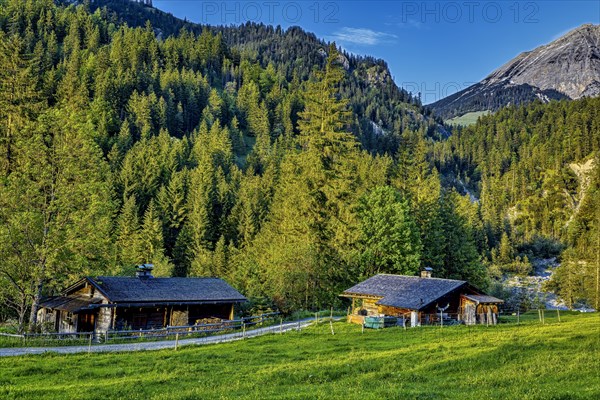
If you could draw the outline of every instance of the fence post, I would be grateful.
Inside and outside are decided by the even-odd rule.
[[[330,326],[332,335],[334,335],[333,320],[333,309],[331,306],[330,319]]]
[[[179,333],[180,332],[176,332],[175,345],[175,351],[179,350],[178,349]]]
[[[93,334],[94,333],[90,333],[89,336],[88,350],[88,354],[91,353],[92,340]]]
[[[519,326],[520,322],[520,309],[518,309],[517,312],[517,323]]]
[[[282,319],[280,316],[280,332],[278,333],[282,334]]]
[[[242,319],[242,337],[245,338],[245,334],[246,326],[244,319]]]
[[[558,320],[559,324],[561,322],[559,309],[558,308],[556,309],[557,313]]]

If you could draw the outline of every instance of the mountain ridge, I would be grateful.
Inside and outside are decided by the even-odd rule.
[[[298,26],[283,27],[251,22],[229,26],[200,24],[180,19],[165,11],[135,1],[97,0],[90,5],[93,11],[99,9],[112,15],[113,19],[125,22],[130,26],[144,27],[149,20],[157,37],[164,39],[170,36],[176,36],[183,30],[199,35],[205,30],[222,36],[225,44],[235,52],[235,58],[250,58],[264,68],[271,64],[277,65],[286,64],[286,75],[291,76],[296,75],[300,81],[308,79],[312,66],[323,64],[326,58],[324,53],[328,44],[325,40]],[[395,154],[399,143],[398,136],[405,129],[416,130],[423,128],[426,135],[441,138],[449,134],[443,127],[439,118],[433,118],[430,111],[422,105],[419,98],[396,84],[385,60],[369,56],[359,56],[340,50],[341,56],[340,62],[347,72],[347,78],[341,88],[341,95],[349,99],[351,109],[359,118],[360,131],[358,135],[359,139],[367,149],[378,152],[387,151]]]
[[[491,73],[481,81],[465,89],[429,105],[434,112],[444,118],[451,118],[470,112],[489,110],[493,111],[510,104],[523,104],[536,100],[544,102],[563,99],[577,99],[584,96],[593,97],[600,95],[600,25],[584,24],[570,31],[552,42],[521,53]]]

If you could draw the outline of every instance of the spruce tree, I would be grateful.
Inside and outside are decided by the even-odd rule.
[[[330,46],[326,68],[318,73],[305,92],[305,107],[299,123],[301,133],[298,138],[298,150],[289,152],[281,163],[281,179],[275,194],[271,220],[263,227],[252,251],[267,273],[268,284],[268,294],[277,300],[281,308],[300,307],[318,307],[325,302],[332,304],[334,294],[347,279],[346,269],[340,262],[339,254],[332,244],[337,231],[336,227],[346,207],[345,199],[351,191],[355,177],[350,171],[357,157],[356,142],[352,135],[346,131],[348,113],[345,101],[339,99],[337,91],[344,74],[338,64],[338,53],[334,46]]]
[[[29,121],[33,120],[43,105],[37,90],[38,81],[35,75],[36,61],[27,53],[24,41],[18,35],[8,35],[0,30],[0,122],[0,152],[0,173],[10,173],[13,162],[15,141],[18,140],[17,136]]]
[[[116,229],[117,233],[116,244],[116,248],[118,252],[117,261],[123,273],[129,268],[143,263],[144,261],[138,258],[138,252],[140,236],[140,225],[138,213],[139,211],[134,196],[129,196],[125,201],[122,207],[116,222]]]
[[[360,248],[362,268],[361,273],[365,278],[378,273],[393,273],[405,275],[414,275],[419,271],[422,248],[419,235],[419,231],[412,217],[410,208],[407,201],[394,189],[388,186],[381,186],[373,189],[370,193],[363,197],[359,203],[358,212],[361,224]]]
[[[164,248],[162,225],[153,201],[152,200],[144,214],[143,220],[139,234],[139,239],[137,245],[137,254],[139,259],[144,263],[154,264],[154,274],[158,276],[172,276],[173,272],[173,267],[165,253]]]

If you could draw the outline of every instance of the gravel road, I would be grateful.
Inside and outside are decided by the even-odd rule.
[[[0,348],[0,357],[29,355],[34,354],[40,354],[48,352],[52,352],[62,354],[89,353],[121,352],[175,348],[176,344],[176,340],[167,340],[164,341],[117,344],[101,344],[89,346],[76,346],[42,347],[8,348]],[[200,338],[180,339],[177,344],[179,346],[210,344],[228,342],[259,336],[271,333],[285,332],[304,328],[312,324],[313,318],[294,322],[288,322],[281,325],[278,325],[246,331],[245,334],[238,332],[220,335],[211,336]]]

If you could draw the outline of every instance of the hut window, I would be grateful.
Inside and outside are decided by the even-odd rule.
[[[65,314],[64,322],[69,325],[73,325],[73,313],[69,312]]]

